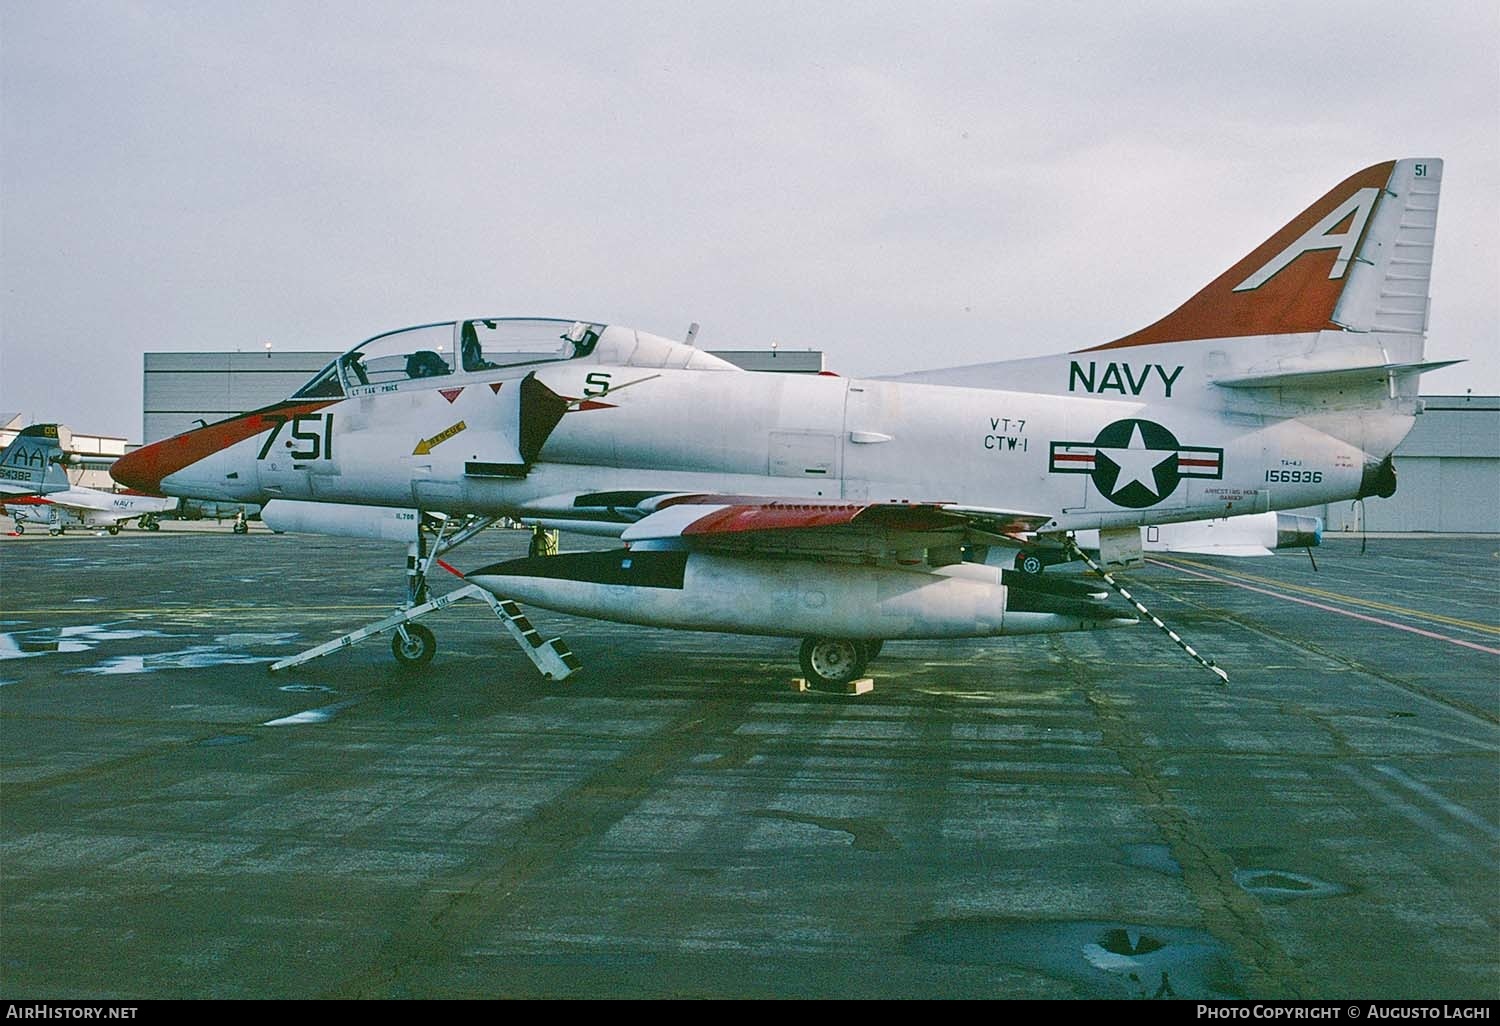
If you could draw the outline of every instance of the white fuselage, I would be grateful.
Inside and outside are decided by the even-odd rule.
[[[497,477],[471,474],[474,465],[513,461],[518,432],[515,378],[496,373],[453,376],[329,402],[302,417],[268,448],[264,431],[179,469],[161,482],[167,493],[259,502],[287,498],[506,514],[548,512],[550,500],[584,491],[648,489],[847,499],[938,501],[1049,514],[1053,530],[1181,521],[1310,505],[1355,496],[1365,467],[1387,454],[1385,437],[1372,449],[1349,437],[1360,418],[1340,419],[1340,438],[1304,420],[1208,409],[1169,400],[1095,398],[840,377],[669,370],[572,362],[541,367],[536,378],[560,396],[599,398],[564,414],[525,476]],[[1412,419],[1387,415],[1370,419],[1398,439],[1387,421]],[[602,380],[626,392],[598,391]]]

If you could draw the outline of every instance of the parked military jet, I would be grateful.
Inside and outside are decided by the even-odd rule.
[[[39,496],[22,496],[5,499],[3,505],[6,514],[13,517],[17,534],[24,534],[29,526],[45,527],[52,535],[59,535],[72,528],[106,531],[115,536],[127,522],[138,519],[143,530],[159,530],[159,516],[177,506],[178,498],[115,493],[75,486],[65,491]]]
[[[1422,360],[1442,162],[1409,158],[1371,166],[1346,179],[1172,313],[1142,330],[1077,353],[884,380],[747,373],[688,345],[621,326],[583,321],[472,319],[419,326],[376,336],[344,353],[287,401],[143,447],[115,464],[115,479],[142,490],[260,503],[283,498],[558,521],[621,538],[626,549],[513,560],[469,572],[468,580],[496,593],[550,609],[635,624],[804,638],[801,663],[810,677],[833,683],[855,678],[880,639],[973,637],[1097,628],[1134,622],[1099,604],[1094,586],[965,560],[977,545],[1080,554],[1071,534],[1093,529],[1106,568],[1139,559],[1142,526],[1294,508],[1394,491],[1393,450],[1414,424],[1419,373],[1440,365]],[[405,658],[431,658],[423,640]]]
[[[146,529],[156,529],[156,518],[177,506],[178,498],[109,492],[70,484],[64,467],[75,462],[84,462],[66,452],[62,443],[67,430],[55,424],[37,424],[22,429],[13,442],[0,453],[0,501],[6,514],[14,519],[16,533],[24,533],[29,525],[44,526],[55,536],[72,527],[104,530],[117,535],[125,522],[139,518]]]

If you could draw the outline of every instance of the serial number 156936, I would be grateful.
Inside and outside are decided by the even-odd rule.
[[[1320,483],[1323,478],[1323,472],[1318,470],[1281,470],[1265,470],[1265,482],[1296,483]]]

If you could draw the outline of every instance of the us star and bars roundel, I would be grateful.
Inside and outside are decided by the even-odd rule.
[[[1049,468],[1052,473],[1088,474],[1101,495],[1115,505],[1137,509],[1155,505],[1173,493],[1182,479],[1191,477],[1221,479],[1223,471],[1223,449],[1217,448],[1183,446],[1167,428],[1147,420],[1125,419],[1111,423],[1100,430],[1093,442],[1052,442]]]

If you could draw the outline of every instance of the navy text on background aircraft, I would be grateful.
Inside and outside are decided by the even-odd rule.
[[[306,500],[521,518],[620,537],[626,549],[514,560],[470,572],[467,579],[509,600],[632,624],[803,638],[802,663],[809,676],[836,683],[858,675],[878,642],[1091,629],[1133,622],[1102,606],[1091,585],[996,567],[973,554],[999,545],[1057,554],[1072,531],[1097,530],[1101,562],[1119,567],[1140,558],[1142,526],[1238,515],[1391,493],[1395,485],[1391,453],[1413,425],[1424,349],[1441,161],[1410,159],[1376,164],[1346,179],[1172,313],[1140,331],[1081,352],[881,380],[747,373],[694,347],[626,327],[581,321],[468,319],[380,334],[342,355],[287,401],[140,448],[115,464],[115,479],[144,491],[237,501]],[[426,640],[407,655],[430,658]]]
[[[67,452],[64,445],[68,429],[56,424],[34,424],[22,429],[0,455],[0,505],[14,520],[16,533],[24,533],[28,524],[45,527],[52,535],[60,534],[71,527],[105,530],[116,535],[127,521],[139,518],[143,528],[156,530],[158,517],[179,505],[176,498],[113,492],[73,485],[66,474],[67,465],[110,463],[111,457],[81,456]]]

